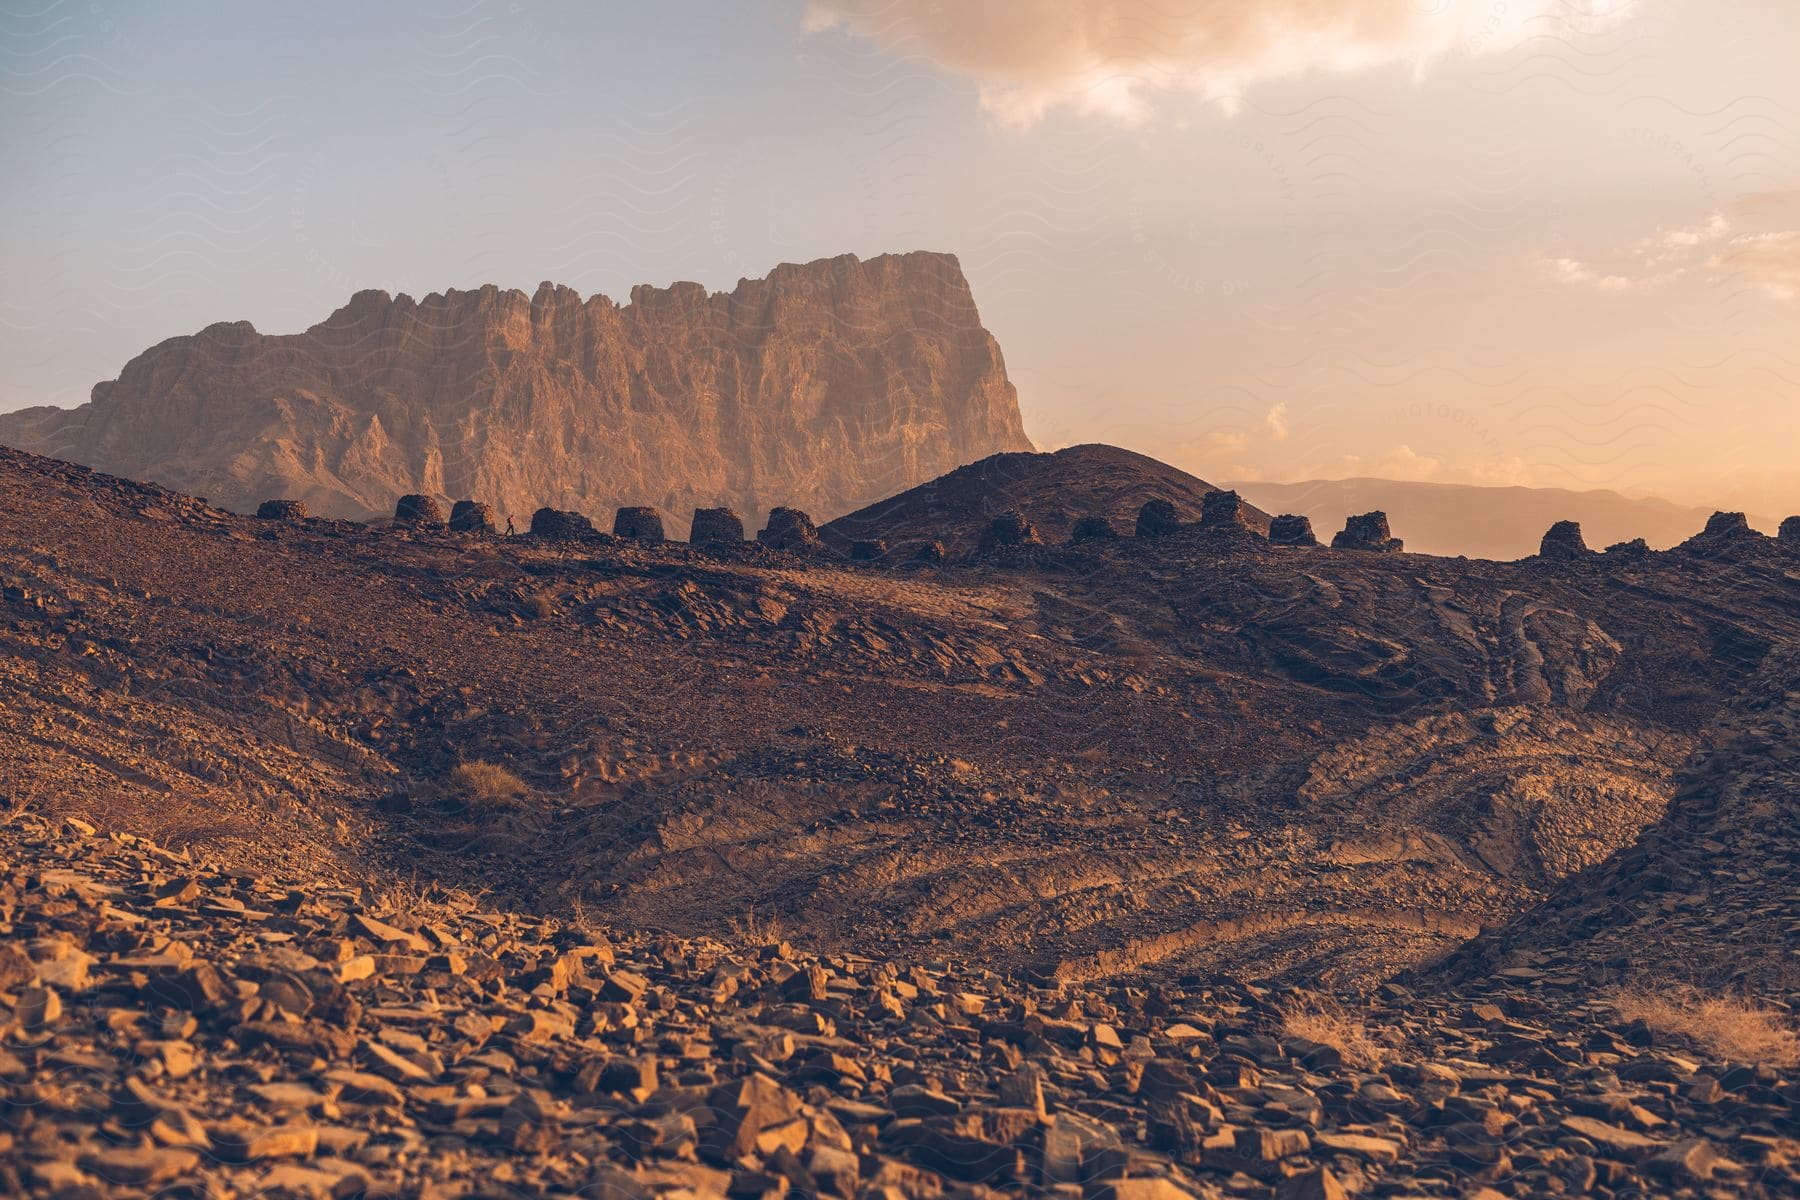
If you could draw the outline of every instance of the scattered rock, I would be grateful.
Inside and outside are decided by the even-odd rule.
[[[886,541],[878,539],[867,539],[853,542],[848,556],[854,561],[867,562],[878,562],[887,558],[888,548]]]

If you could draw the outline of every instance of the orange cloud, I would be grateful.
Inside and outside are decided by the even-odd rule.
[[[1151,96],[1168,90],[1195,93],[1228,102],[1259,82],[1317,70],[1352,71],[1400,62],[1420,67],[1438,57],[1505,50],[1538,33],[1560,37],[1609,24],[1630,8],[1630,0],[1380,0],[943,0],[811,0],[803,25],[810,33],[840,27],[901,54],[917,55],[978,81],[983,105],[1006,125],[1026,126],[1053,109],[1064,108],[1136,121],[1148,116]]]

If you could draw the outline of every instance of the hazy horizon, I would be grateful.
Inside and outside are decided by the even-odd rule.
[[[1800,157],[1793,120],[1800,11],[1777,0],[1737,0],[1705,13],[1669,1],[1449,0],[1426,11],[1404,0],[1244,3],[1054,0],[1025,4],[773,0],[750,6],[686,3],[618,13],[570,3],[364,8],[333,3],[281,15],[210,4],[56,6],[1,21],[6,276],[0,283],[0,409],[79,403],[147,346],[228,319],[278,333],[314,325],[363,287],[418,295],[487,283],[529,291],[544,278],[623,300],[633,285],[692,280],[718,291],[784,262],[924,249],[957,254],[1018,388],[1028,434],[1043,448],[1100,440],[1148,453],[1207,479],[1292,481],[1345,476],[1597,489],[1773,515],[1800,510]]]

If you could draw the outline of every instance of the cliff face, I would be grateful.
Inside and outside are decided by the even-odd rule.
[[[605,515],[621,504],[656,504],[679,530],[695,506],[729,505],[751,516],[785,503],[831,517],[997,451],[1029,449],[999,347],[982,325],[960,265],[950,254],[912,253],[861,261],[851,255],[777,269],[728,293],[709,294],[698,284],[634,288],[627,305],[544,282],[533,295],[489,286],[414,299],[368,290],[301,335],[264,336],[245,322],[219,324],[151,347],[76,410],[35,409],[0,416],[0,442],[199,494],[239,511],[275,495],[303,500],[315,515],[390,516],[396,497],[411,492],[483,499],[523,519],[541,504]]]

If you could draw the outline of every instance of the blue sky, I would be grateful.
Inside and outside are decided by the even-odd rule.
[[[1352,475],[1622,488],[1779,513],[1799,508],[1800,395],[1800,153],[1796,140],[1796,6],[1772,0],[1729,0],[1717,6],[1466,0],[1284,0],[1256,5],[1100,0],[935,5],[909,0],[637,5],[464,0],[441,4],[26,4],[0,17],[0,247],[0,408],[78,402],[146,345],[229,318],[281,333],[316,323],[361,286],[422,293],[489,282],[529,289],[545,278],[622,298],[634,283],[694,279],[718,289],[784,261],[929,247],[959,254],[1019,387],[1029,433],[1043,445],[1113,440],[1216,479]]]

